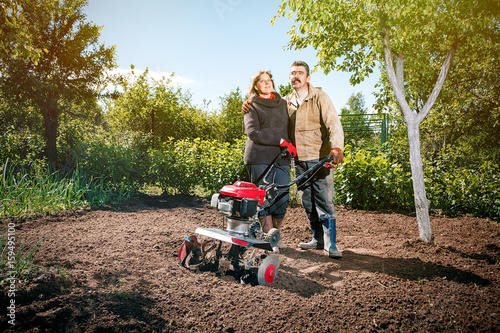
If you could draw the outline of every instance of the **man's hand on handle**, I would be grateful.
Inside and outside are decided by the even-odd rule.
[[[330,153],[328,154],[333,158],[332,161],[326,164],[325,167],[334,167],[335,164],[338,164],[343,162],[344,156],[340,148],[332,148]]]

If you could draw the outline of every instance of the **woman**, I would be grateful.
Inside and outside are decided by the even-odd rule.
[[[252,182],[257,181],[268,166],[281,151],[282,147],[286,147],[292,155],[296,153],[295,147],[289,142],[288,133],[288,124],[287,103],[275,90],[272,74],[268,71],[260,71],[252,76],[247,96],[252,102],[248,113],[244,117],[244,123],[248,138],[246,142],[244,161]],[[281,225],[287,209],[289,196],[288,189],[280,189],[276,200],[271,206],[266,208],[261,219],[263,232],[267,232],[273,227],[281,230]],[[268,181],[278,184],[286,184],[290,182],[290,160],[281,158],[275,170],[269,176]],[[279,252],[278,248],[283,248],[287,246],[280,240],[273,252]],[[260,180],[256,185],[261,185],[264,180]]]

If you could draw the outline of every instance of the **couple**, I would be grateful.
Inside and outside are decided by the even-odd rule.
[[[329,155],[333,157],[333,165],[343,162],[344,135],[340,120],[330,98],[320,88],[316,88],[309,84],[310,78],[309,67],[304,61],[294,61],[291,66],[289,79],[294,91],[283,98],[276,92],[271,73],[266,71],[257,72],[252,78],[248,93],[249,100],[244,102],[241,110],[245,113],[244,123],[248,137],[245,150],[244,161],[252,182],[258,179],[261,174],[283,148],[288,150],[295,159],[295,170],[298,177],[321,159]],[[333,200],[333,168],[322,167],[310,182],[301,185],[302,195],[302,202],[307,214],[314,239],[306,243],[298,243],[301,249],[324,249],[333,259],[343,256],[336,246],[336,213]],[[271,206],[264,210],[262,218],[263,231],[266,232],[273,227],[280,230],[288,203],[288,189],[284,189],[283,195]],[[272,176],[276,184],[287,184],[290,180],[290,162],[282,160]],[[287,246],[280,240],[274,252],[279,252],[278,248]]]

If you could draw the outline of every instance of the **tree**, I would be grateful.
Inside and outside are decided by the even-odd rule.
[[[149,147],[158,148],[160,143],[167,141],[171,138],[178,140],[188,138],[201,138],[208,139],[212,138],[214,123],[206,112],[195,108],[191,104],[191,98],[190,94],[183,92],[181,88],[172,85],[172,79],[173,75],[159,79],[150,78],[148,68],[141,74],[136,76],[134,72],[121,80],[121,86],[123,91],[120,96],[108,100],[108,119],[113,128],[121,133],[128,131],[136,133],[149,140]]]
[[[367,109],[365,105],[365,100],[364,96],[362,92],[357,92],[359,93],[353,93],[349,98],[347,102],[346,106],[342,107],[341,110],[341,114],[361,115],[365,115],[367,113]]]
[[[301,0],[283,1],[277,15],[273,20],[280,16],[294,17],[299,26],[293,26],[289,33],[291,37],[288,47],[299,49],[312,46],[317,50],[318,66],[327,73],[332,70],[345,70],[353,73],[350,80],[352,84],[359,83],[373,71],[373,67],[379,64],[383,66],[407,127],[415,204],[420,236],[424,241],[433,242],[429,216],[429,203],[426,197],[420,145],[419,126],[434,104],[442,88],[454,57],[459,52],[467,52],[466,46],[472,43],[489,43],[498,37],[499,0],[474,0],[468,1],[446,0],[337,0],[325,1]]]
[[[244,101],[241,90],[238,86],[236,90],[232,91],[220,98],[220,109],[221,111],[219,117],[219,136],[218,140],[222,142],[233,142],[234,140],[241,139],[244,135],[244,129],[243,120],[244,116],[241,111],[242,105]]]
[[[95,99],[97,95],[97,88],[104,83],[104,73],[115,66],[114,57],[115,47],[106,47],[98,42],[100,27],[92,23],[85,22],[86,17],[83,12],[83,7],[87,4],[87,0],[68,0],[50,1],[54,6],[45,5],[49,1],[41,0],[22,1],[22,6],[17,6],[18,16],[24,18],[24,22],[29,28],[32,47],[39,50],[44,50],[41,57],[36,61],[29,57],[17,57],[14,53],[0,58],[1,70],[0,87],[3,92],[18,99],[27,101],[39,110],[43,118],[46,147],[46,155],[50,166],[55,168],[57,157],[57,136],[59,124],[59,117],[62,112],[71,113],[71,103],[91,99]]]

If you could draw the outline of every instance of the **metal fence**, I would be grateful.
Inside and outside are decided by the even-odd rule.
[[[349,114],[339,115],[345,133],[369,133],[376,136],[380,136],[380,144],[383,144],[389,140],[388,121],[388,114],[384,114],[378,115],[380,114]]]

